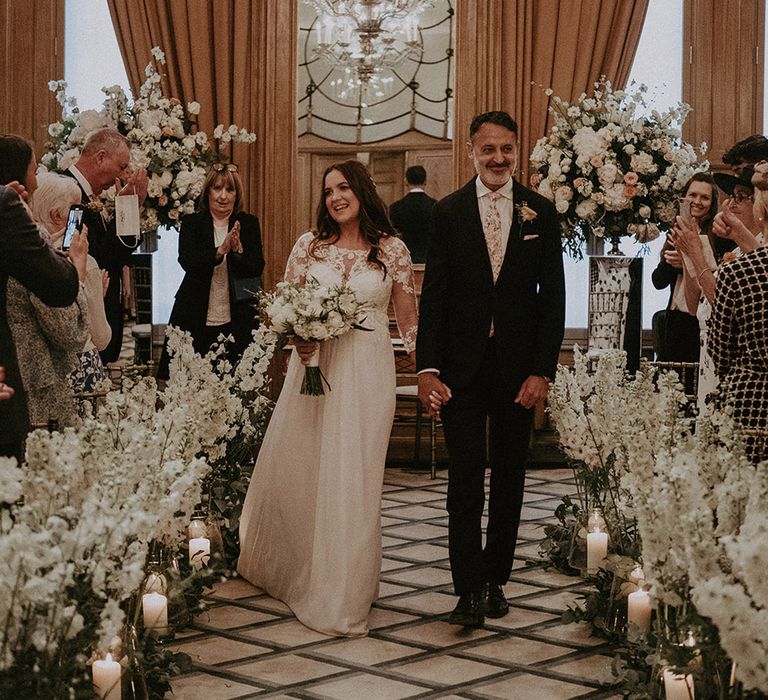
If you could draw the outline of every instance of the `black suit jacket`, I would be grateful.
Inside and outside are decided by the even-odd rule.
[[[467,387],[477,380],[492,321],[503,381],[514,392],[528,375],[554,376],[564,331],[565,311],[565,291],[561,244],[555,210],[551,202],[515,181],[513,187],[515,211],[503,264],[495,285],[480,216],[474,177],[469,183],[436,204],[432,213],[431,237],[421,298],[417,351],[417,369],[435,368],[440,371],[442,380],[453,389]],[[524,203],[538,214],[535,220],[522,223],[517,208]]]
[[[390,208],[390,217],[394,226],[401,234],[411,254],[412,262],[417,263],[425,262],[428,242],[431,211],[437,201],[423,192],[410,192],[405,197],[393,203]]]
[[[179,237],[179,263],[186,273],[176,294],[169,323],[192,333],[193,337],[205,326],[208,308],[211,280],[217,263],[213,221],[209,212],[199,212],[186,216],[182,219]],[[241,212],[230,217],[229,226],[230,230],[236,221],[240,222],[240,238],[243,248],[243,254],[230,253],[225,257],[230,281],[230,304],[233,328],[236,340],[242,340],[254,326],[255,310],[252,300],[235,301],[232,280],[256,277],[262,274],[264,262],[259,222],[256,216]]]
[[[5,368],[6,377],[5,382],[16,391],[11,399],[0,402],[0,443],[12,443],[21,441],[29,428],[26,399],[19,372],[14,342],[7,322],[6,303],[6,288],[9,275],[17,280],[49,306],[64,307],[74,302],[78,292],[78,275],[73,265],[62,255],[50,247],[43,239],[15,191],[0,185],[0,366]]]
[[[112,331],[112,337],[108,346],[100,353],[104,362],[111,362],[118,359],[122,343],[123,313],[121,293],[122,268],[130,263],[131,257],[139,245],[140,239],[128,245],[117,237],[114,217],[106,222],[99,211],[89,206],[92,201],[70,170],[62,173],[75,179],[81,191],[81,202],[85,207],[83,222],[88,228],[89,253],[96,261],[99,267],[107,271],[109,275],[108,289],[104,298],[105,315]]]

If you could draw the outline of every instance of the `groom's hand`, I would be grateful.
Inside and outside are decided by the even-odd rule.
[[[424,408],[432,418],[439,418],[441,407],[450,400],[452,394],[450,388],[439,379],[437,373],[433,372],[424,372],[418,375],[418,390],[419,398]]]
[[[546,398],[548,393],[549,380],[546,377],[534,375],[530,375],[523,383],[517,396],[514,402],[521,404],[524,408],[528,409],[534,406],[537,402]]]

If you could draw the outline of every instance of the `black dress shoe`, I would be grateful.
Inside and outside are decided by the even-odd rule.
[[[484,621],[484,616],[481,610],[481,603],[482,601],[480,592],[463,593],[459,599],[458,603],[448,619],[448,624],[458,625],[466,627],[481,627]]]
[[[488,583],[484,586],[481,604],[481,612],[486,616],[490,618],[500,618],[506,615],[509,610],[509,605],[505,597],[502,586]]]

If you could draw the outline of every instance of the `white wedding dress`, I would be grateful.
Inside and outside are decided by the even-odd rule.
[[[380,507],[384,469],[395,406],[395,375],[393,350],[389,331],[388,306],[392,299],[401,336],[408,351],[415,349],[417,311],[410,254],[400,238],[382,238],[378,257],[386,266],[387,274],[367,261],[367,251],[348,250],[332,245],[318,245],[314,258],[308,254],[312,233],[301,235],[289,258],[285,279],[300,283],[310,276],[329,286],[346,280],[361,300],[373,306],[362,325],[372,331],[353,330],[341,337],[320,344],[320,367],[331,388],[322,397],[299,394],[305,369],[295,351],[291,354],[287,375],[259,453],[245,501],[240,526],[241,552],[237,571],[246,579],[288,605],[305,626],[330,635],[365,635],[369,610],[378,595],[381,554]]]

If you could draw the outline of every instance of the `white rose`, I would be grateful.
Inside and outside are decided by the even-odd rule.
[[[187,108],[188,112],[193,115],[199,115],[201,110],[201,105],[196,101],[188,103]]]
[[[638,210],[639,216],[645,219],[650,218],[652,212],[650,207],[647,205],[641,205]]]
[[[598,208],[596,203],[589,198],[578,203],[575,209],[576,216],[588,222],[592,222],[597,214]]]

